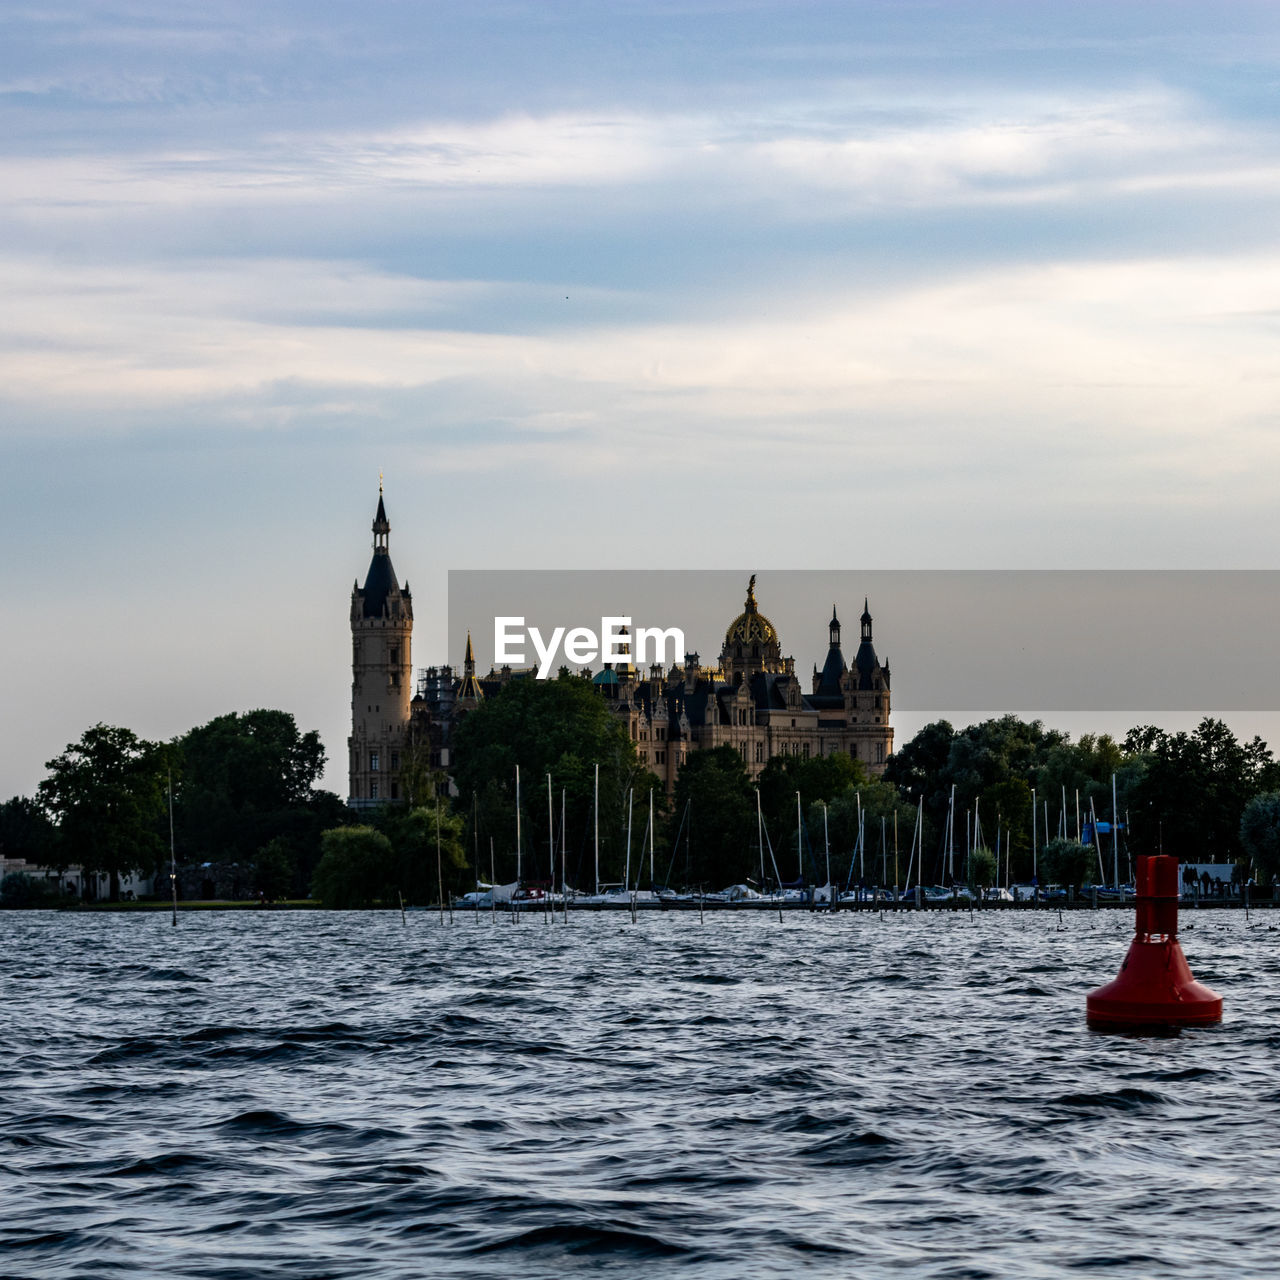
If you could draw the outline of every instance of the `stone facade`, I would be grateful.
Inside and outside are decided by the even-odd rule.
[[[757,605],[753,575],[742,611],[727,627],[717,665],[704,668],[697,653],[686,653],[683,664],[638,671],[629,661],[581,671],[624,724],[642,762],[672,791],[679,769],[692,752],[727,745],[738,751],[753,779],[774,756],[850,756],[875,775],[882,773],[894,745],[890,716],[890,668],[877,657],[872,640],[872,618],[866,600],[860,620],[859,644],[852,665],[846,664],[841,647],[841,625],[833,607],[825,664],[814,668],[809,691],[804,691],[792,657],[784,657],[778,632]],[[409,761],[450,771],[452,731],[459,720],[514,679],[534,679],[532,670],[503,667],[478,676],[469,634],[462,671],[444,665],[421,670],[411,698],[409,652],[413,610],[408,587],[398,588],[387,547],[389,529],[380,492],[372,563],[364,588],[353,591],[351,618],[354,645],[350,791],[350,803],[357,807],[405,799]]]
[[[389,525],[380,488],[377,511],[372,527],[374,535],[373,555],[363,588],[356,582],[351,599],[350,621],[353,645],[352,668],[352,731],[349,740],[349,803],[355,808],[403,799],[401,772],[406,762],[413,690],[410,646],[413,621],[412,599],[407,580],[401,588],[389,558]]]

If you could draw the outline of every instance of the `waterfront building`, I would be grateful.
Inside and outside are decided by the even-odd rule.
[[[373,524],[373,554],[363,587],[356,581],[351,598],[350,621],[353,645],[352,670],[351,735],[349,739],[349,802],[354,808],[401,800],[409,736],[413,688],[410,644],[413,622],[412,598],[407,579],[402,588],[392,565],[389,550],[389,526],[380,483],[378,505]]]
[[[629,659],[582,671],[626,728],[641,761],[671,791],[680,768],[693,752],[727,745],[739,752],[751,778],[757,777],[772,757],[848,755],[875,775],[882,774],[893,746],[890,667],[875,654],[869,603],[864,599],[857,652],[851,666],[843,656],[840,619],[834,606],[827,626],[827,654],[820,670],[815,664],[809,689],[805,690],[772,622],[759,608],[752,575],[742,610],[727,626],[716,664],[704,667],[698,652],[687,652],[682,663],[639,671]],[[358,807],[410,798],[413,772],[426,768],[451,772],[453,730],[460,720],[513,680],[534,678],[532,669],[495,668],[478,676],[469,632],[462,671],[446,665],[421,670],[411,697],[409,685],[412,605],[407,583],[399,588],[388,554],[389,527],[380,490],[372,561],[363,590],[357,585],[352,597],[353,668],[350,803]]]

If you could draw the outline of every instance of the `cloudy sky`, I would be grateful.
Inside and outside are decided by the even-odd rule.
[[[48,758],[99,719],[165,738],[224,711],[280,705],[323,734],[344,791],[349,589],[366,568],[379,471],[385,471],[394,564],[415,590],[418,666],[446,658],[446,571],[482,568],[1275,568],[1280,300],[1280,8],[1273,3],[728,2],[285,3],[13,2],[0,9],[0,582],[0,796],[32,790]]]

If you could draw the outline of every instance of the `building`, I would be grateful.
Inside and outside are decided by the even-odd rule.
[[[352,668],[352,728],[349,740],[349,804],[356,808],[404,799],[402,773],[409,743],[410,711],[413,690],[410,646],[413,622],[412,598],[407,580],[401,588],[389,555],[389,527],[380,483],[378,505],[373,524],[373,554],[363,587],[356,581],[351,598],[350,620],[353,645]]]
[[[822,668],[815,667],[806,692],[772,622],[759,609],[752,575],[742,611],[728,624],[716,666],[704,667],[697,652],[686,653],[682,664],[639,671],[628,661],[582,671],[626,727],[641,760],[672,791],[680,767],[693,751],[729,746],[738,751],[754,779],[774,756],[850,756],[874,774],[882,773],[893,746],[890,667],[875,654],[869,605],[864,599],[858,648],[851,666],[842,655],[841,625],[834,606],[827,626],[828,648]],[[408,798],[410,763],[450,771],[453,726],[511,680],[534,678],[531,670],[503,667],[478,676],[469,633],[462,672],[445,665],[422,669],[411,697],[408,661],[413,609],[407,583],[399,588],[388,551],[389,527],[380,490],[372,561],[363,590],[357,585],[352,596],[353,671],[350,803],[357,807]]]

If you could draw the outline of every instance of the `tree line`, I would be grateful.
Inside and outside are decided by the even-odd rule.
[[[943,720],[927,725],[893,755],[878,779],[849,757],[774,757],[753,783],[740,753],[728,746],[690,753],[670,797],[643,764],[622,722],[587,680],[568,674],[551,681],[516,680],[462,719],[455,729],[453,787],[429,772],[414,789],[415,803],[356,814],[336,795],[317,787],[326,758],[317,732],[302,732],[287,712],[268,710],[222,715],[168,743],[147,742],[124,728],[96,724],[52,761],[35,795],[0,804],[0,852],[60,871],[74,865],[108,880],[113,898],[129,872],[167,875],[170,798],[179,865],[232,864],[246,896],[315,897],[330,906],[429,902],[484,881],[550,881],[553,850],[557,879],[583,890],[601,882],[720,888],[731,883],[903,883],[912,857],[915,881],[944,883],[954,869],[946,857],[949,814],[958,843],[967,831],[966,872],[982,881],[999,876],[1079,884],[1093,874],[1097,849],[1082,849],[1077,838],[1091,817],[1124,824],[1124,857],[1162,851],[1188,861],[1235,862],[1262,881],[1280,872],[1280,769],[1264,741],[1239,742],[1223,722],[1206,718],[1190,733],[1137,725],[1120,742],[1106,735],[1071,736],[1010,714],[958,729]],[[517,855],[516,765],[521,781]],[[653,872],[648,858],[651,795]]]

